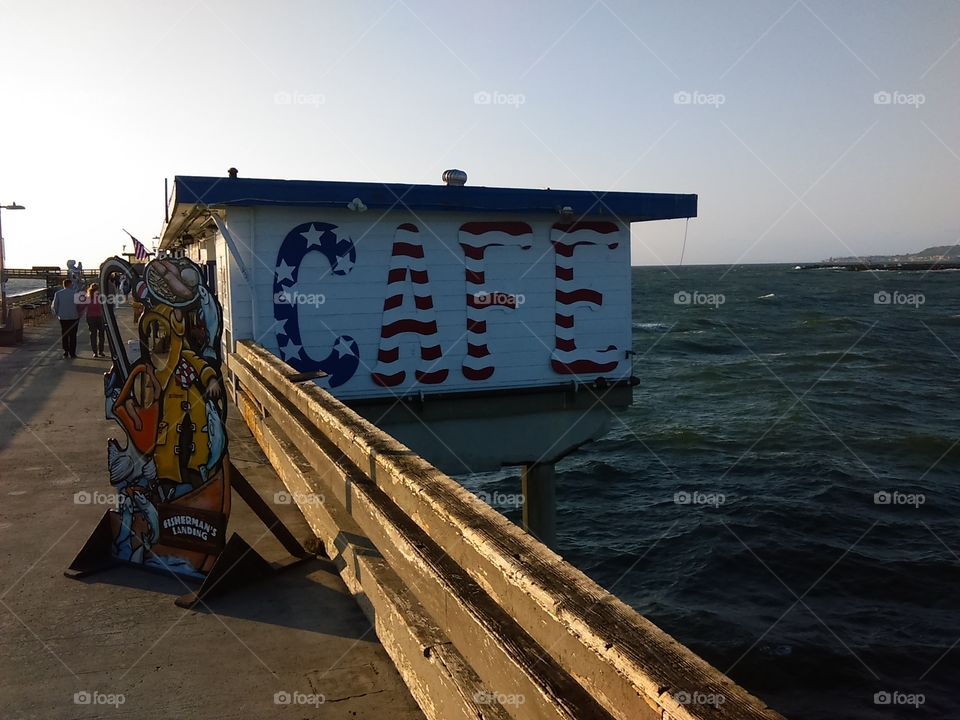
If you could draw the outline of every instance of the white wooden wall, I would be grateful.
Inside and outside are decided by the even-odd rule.
[[[447,392],[543,386],[598,377],[623,378],[630,375],[630,265],[629,226],[618,224],[615,232],[574,231],[566,234],[553,228],[560,221],[557,215],[526,216],[483,213],[424,213],[256,207],[228,209],[226,221],[251,280],[247,284],[222,237],[217,239],[218,274],[227,281],[220,288],[226,326],[233,340],[252,338],[302,370],[329,359],[340,337],[339,352],[331,361],[340,384],[320,381],[341,398],[379,397],[414,392]],[[302,258],[296,283],[286,280],[282,286],[297,306],[302,352],[286,333],[286,323],[275,320],[274,293],[280,245],[293,228],[310,222],[334,224],[337,239],[351,238],[357,256],[352,266],[346,256],[338,260],[339,276],[322,252],[309,252]],[[382,339],[382,325],[404,318],[436,323],[436,335],[420,335],[409,332]],[[518,222],[530,225],[530,234],[464,233],[461,227],[476,222]],[[488,307],[468,309],[467,293],[495,292],[517,298],[516,308]],[[597,291],[603,303],[558,304],[558,291]],[[485,247],[482,261],[467,257],[461,242],[481,247],[497,240],[510,245]],[[393,253],[397,242],[422,248],[423,260]],[[552,242],[576,244],[571,257],[563,257]],[[467,344],[485,345],[489,355],[471,358]],[[486,322],[486,333],[468,332],[468,319]],[[399,307],[384,310],[384,298],[403,295]],[[573,317],[573,328],[558,328],[557,314]],[[352,349],[360,356],[355,372],[348,374]],[[414,295],[433,308],[415,309]],[[416,272],[396,281],[404,267]],[[401,225],[413,225],[418,231],[398,230]],[[395,270],[393,283],[388,283],[391,267]]]

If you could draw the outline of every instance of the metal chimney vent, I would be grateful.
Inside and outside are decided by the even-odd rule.
[[[457,169],[448,169],[442,174],[442,179],[445,184],[449,186],[464,186],[467,180],[467,172]]]

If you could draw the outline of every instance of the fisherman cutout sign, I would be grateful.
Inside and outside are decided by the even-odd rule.
[[[112,300],[126,279],[134,297],[144,308],[137,322],[138,341],[124,345],[116,317],[117,302],[108,302],[104,309],[114,365],[104,378],[106,417],[116,421],[125,438],[108,440],[109,480],[118,493],[118,509],[109,513],[113,556],[118,560],[164,568],[178,573],[201,576],[209,571],[223,547],[230,506],[230,482],[227,456],[226,407],[221,370],[222,308],[203,281],[200,268],[186,258],[152,260],[141,272],[120,258],[111,258],[101,266],[101,285]]]

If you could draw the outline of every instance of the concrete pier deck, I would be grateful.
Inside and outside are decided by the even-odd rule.
[[[98,502],[111,494],[106,472],[106,439],[120,434],[114,424],[103,419],[102,375],[110,360],[93,359],[81,327],[78,360],[62,360],[55,320],[26,328],[24,345],[0,348],[0,675],[0,714],[5,718],[382,718],[409,720],[423,717],[368,622],[337,574],[321,561],[306,563],[270,582],[243,588],[189,612],[172,604],[175,597],[195,588],[177,579],[120,567],[76,581],[62,575],[106,508]],[[232,407],[230,456],[265,498],[284,488]],[[269,560],[280,560],[286,553],[238,498],[229,525]],[[295,504],[273,506],[301,541],[313,536]]]

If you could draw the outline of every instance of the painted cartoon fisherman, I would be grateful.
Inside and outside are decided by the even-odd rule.
[[[102,275],[117,269],[135,279],[134,295],[143,303],[144,311],[138,322],[140,358],[131,364],[123,354],[116,356],[116,364],[106,378],[107,416],[118,420],[129,438],[125,449],[113,440],[108,447],[112,482],[121,496],[120,526],[116,530],[116,556],[152,564],[151,552],[167,567],[180,572],[207,571],[217,555],[205,550],[196,551],[165,545],[160,522],[164,506],[229,515],[230,497],[229,475],[223,466],[227,456],[226,409],[221,383],[219,343],[222,314],[217,302],[202,282],[199,268],[187,259],[157,259],[147,265],[140,279],[125,262],[114,258],[101,268]],[[119,336],[111,306],[108,313],[114,344]]]
[[[192,312],[194,320],[204,312],[195,310],[204,298],[199,276],[194,265],[165,259],[151,263],[145,281],[140,284],[139,294],[149,303],[138,323],[140,337],[147,351],[143,362],[133,368],[115,404],[137,449],[144,453],[153,452],[161,501],[169,502],[208,482],[208,474],[220,460],[223,452],[221,413],[217,404],[222,395],[218,368],[192,349],[188,332],[194,335],[195,347],[210,348],[209,329],[201,322],[188,323],[188,314]],[[145,398],[132,390],[137,383],[151,390]],[[157,403],[142,401],[157,398]]]
[[[159,387],[161,400],[154,451],[158,480],[163,501],[170,501],[198,487],[207,480],[207,471],[212,459],[210,431],[213,422],[219,430],[220,419],[214,403],[222,394],[216,369],[187,346],[185,317],[181,310],[161,305],[145,311],[140,320],[140,329],[143,336],[152,338],[153,345],[146,360]]]

